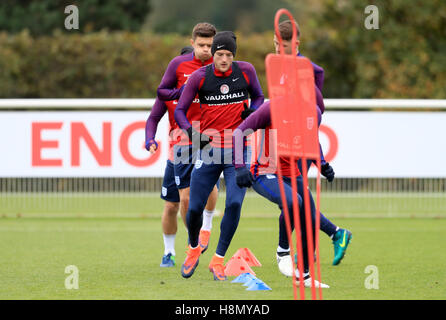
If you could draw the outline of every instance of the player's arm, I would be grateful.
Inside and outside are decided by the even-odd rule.
[[[199,69],[192,73],[181,95],[174,113],[174,117],[177,123],[181,129],[188,130],[191,126],[191,124],[187,118],[187,112],[189,108],[196,96],[203,82],[205,73],[204,69]]]
[[[256,130],[267,127],[271,123],[270,110],[270,102],[268,101],[260,106],[255,113],[251,114],[247,119],[242,122],[233,134],[233,161],[236,173],[236,182],[239,187],[251,187],[254,182],[254,179],[251,173],[244,163],[245,145],[245,137]]]
[[[318,65],[312,62],[314,73],[315,83],[318,89],[321,91],[323,90],[324,80],[324,69]]]
[[[158,98],[164,101],[168,101],[172,100],[179,99],[180,96],[184,88],[184,84],[181,88],[176,88],[177,84],[177,78],[176,71],[178,67],[181,62],[177,57],[170,62],[158,88],[157,89],[157,94]]]
[[[248,109],[246,105],[241,115],[242,119],[246,119],[249,115],[255,111],[259,106],[263,104],[264,100],[264,96],[257,76],[256,71],[253,65],[247,62],[240,61],[238,62],[248,84],[248,90],[251,99],[251,103]]]
[[[322,94],[320,90],[317,86],[315,86],[316,96],[316,102],[318,109],[319,109],[321,114],[324,113],[325,109],[325,107]],[[320,123],[320,118],[319,120],[319,125]]]
[[[248,90],[250,94],[251,102],[250,108],[255,109],[256,109],[261,106],[264,102],[264,95],[261,88],[259,80],[257,76],[256,71],[253,65],[249,63],[245,62],[243,65],[242,69],[247,76],[249,80],[248,85]]]
[[[202,149],[213,140],[210,137],[195,130],[192,125],[187,118],[187,112],[189,108],[199,91],[204,82],[205,74],[205,67],[199,69],[192,73],[179,100],[176,108],[174,114],[175,119],[178,125],[181,129],[185,130],[191,142],[198,147]]]
[[[319,143],[320,148],[321,166],[321,174],[330,182],[332,182],[335,176],[335,173],[332,166],[327,162],[326,161],[324,157],[321,145]]]
[[[145,137],[145,147],[149,152],[154,153],[158,148],[158,144],[155,140],[155,137],[159,121],[160,121],[166,112],[167,108],[164,102],[163,102],[157,98],[153,106],[149,116],[146,122]]]
[[[325,160],[323,151],[320,142],[319,144],[320,149],[321,169],[321,174],[330,182],[332,182],[335,176],[335,173],[331,165]],[[321,109],[318,104],[317,112],[318,122],[318,127],[320,126],[321,122],[321,113],[322,113]],[[316,166],[316,162],[314,159],[313,162]],[[316,90],[318,91],[317,87]]]
[[[239,125],[235,130],[233,134],[233,143],[234,165],[236,169],[245,166],[244,157],[243,159],[244,149],[245,145],[244,140],[246,136],[245,132],[254,132],[259,129],[263,129],[271,124],[270,107],[270,101],[267,101],[260,106],[255,113],[252,114]]]

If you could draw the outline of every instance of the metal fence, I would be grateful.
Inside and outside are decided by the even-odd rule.
[[[15,216],[59,216],[76,217],[95,214],[103,216],[159,216],[163,202],[158,198],[162,182],[162,178],[62,178],[48,177],[42,178],[14,177],[12,178],[0,178],[0,215],[4,217]],[[446,216],[446,179],[442,178],[336,178],[331,184],[322,178],[322,189],[321,206],[322,210],[341,216],[372,217],[376,216],[399,217],[403,216],[440,217]],[[0,101],[0,110],[33,110],[149,110],[155,99],[5,99]],[[442,111],[446,110],[446,100],[339,100],[325,99],[326,108],[333,111],[340,110],[370,111],[381,110]],[[251,214],[261,214],[269,209],[261,205],[250,207]],[[254,203],[257,195],[249,190],[245,199]],[[316,190],[315,179],[310,179],[311,190]],[[224,180],[221,182],[221,195],[224,196]],[[221,209],[224,201],[218,201]]]
[[[33,214],[34,215],[62,215],[73,216],[97,214],[104,216],[111,215],[141,215],[146,216],[157,215],[162,208],[162,202],[159,197],[162,182],[162,178],[1,178],[0,183],[0,214],[4,216]],[[321,205],[322,210],[341,216],[351,216],[364,217],[378,215],[391,216],[417,216],[424,215],[432,217],[446,216],[446,179],[407,179],[337,178],[331,184],[323,179],[321,185],[322,198]],[[310,187],[315,198],[316,183],[315,179],[310,179]],[[262,211],[261,207],[251,206],[249,214],[256,214],[256,211]],[[249,190],[246,198],[254,198],[259,196],[254,192]],[[220,192],[224,198],[225,185],[222,178]],[[220,204],[225,203],[221,199]]]

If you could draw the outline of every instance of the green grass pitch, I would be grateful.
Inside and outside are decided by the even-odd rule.
[[[278,210],[261,197],[249,195],[245,201],[239,226],[226,257],[225,262],[240,248],[248,247],[262,263],[262,267],[252,267],[258,277],[271,287],[272,291],[246,291],[242,285],[229,282],[215,282],[208,270],[208,265],[217,243],[221,218],[215,217],[209,250],[200,259],[200,263],[191,279],[182,279],[179,268],[185,257],[186,232],[180,219],[176,242],[177,264],[174,268],[159,268],[163,250],[160,217],[162,202],[155,194],[144,201],[152,211],[133,211],[127,215],[87,212],[80,217],[69,209],[59,213],[38,214],[31,209],[21,212],[21,219],[15,214],[4,213],[0,221],[0,299],[160,299],[167,300],[180,299],[239,299],[243,300],[260,299],[293,299],[292,281],[279,273],[275,259],[278,236]],[[353,240],[342,263],[338,266],[332,266],[333,252],[331,241],[324,233],[320,234],[322,281],[332,287],[323,291],[323,299],[446,299],[446,258],[445,249],[446,220],[442,216],[425,218],[421,215],[402,214],[394,216],[382,216],[331,214],[328,207],[324,212],[337,225],[350,229],[353,233]],[[79,271],[79,290],[69,290],[65,288],[65,267],[75,265]],[[370,274],[364,272],[369,265],[377,266],[378,270],[379,289],[367,289],[364,284]],[[219,199],[218,209],[223,210],[224,197]],[[307,299],[311,296],[307,288]]]

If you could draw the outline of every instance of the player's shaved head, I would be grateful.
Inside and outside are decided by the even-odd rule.
[[[293,26],[291,20],[287,20],[282,22],[279,24],[279,29],[280,35],[283,40],[288,41],[292,40],[293,30]],[[294,20],[292,21],[295,23],[297,31],[297,39],[301,38],[300,37],[300,31],[298,23]]]

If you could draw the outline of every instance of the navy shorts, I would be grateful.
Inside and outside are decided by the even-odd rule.
[[[182,189],[190,187],[191,174],[194,168],[195,163],[199,154],[197,150],[193,152],[192,146],[183,146],[175,145],[174,148],[174,153],[175,159],[173,164],[175,176],[175,181],[177,189]],[[220,180],[216,182],[217,189],[220,189]]]
[[[179,189],[182,189],[190,187],[191,174],[194,167],[195,162],[197,155],[197,150],[193,149],[191,145],[182,146],[180,145],[174,145],[174,171],[176,187]]]
[[[175,182],[174,173],[174,165],[171,160],[167,160],[163,181],[161,193],[161,199],[171,202],[179,202],[180,200],[179,193]]]

